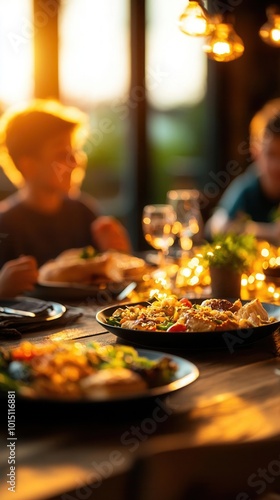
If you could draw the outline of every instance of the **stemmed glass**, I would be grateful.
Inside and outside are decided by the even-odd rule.
[[[176,220],[176,213],[172,206],[168,204],[155,204],[151,205],[146,205],[143,210],[142,223],[143,233],[146,240],[152,247],[158,250],[159,262],[159,267],[162,268],[165,264],[165,259],[168,254],[169,247],[173,245],[175,238],[174,232],[172,232],[174,224]]]
[[[201,231],[202,227],[202,221],[199,204],[199,191],[194,189],[180,189],[178,190],[170,190],[167,194],[167,202],[175,209],[177,216],[176,229],[175,231],[178,235],[180,244],[182,251],[186,251],[191,250],[193,243],[193,237]]]

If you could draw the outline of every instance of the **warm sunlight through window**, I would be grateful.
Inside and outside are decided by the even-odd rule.
[[[61,7],[60,44],[60,71],[61,93],[63,99],[77,101],[88,105],[103,102],[110,102],[128,93],[129,83],[129,0],[64,0]],[[205,94],[206,82],[206,57],[202,50],[203,41],[185,35],[179,30],[178,23],[179,16],[185,6],[186,0],[147,0],[147,86],[149,99],[152,105],[162,109],[166,109],[183,105],[194,105],[202,100]]]
[[[203,40],[185,35],[179,30],[178,21],[180,14],[186,5],[186,0],[148,0],[147,56],[147,85],[150,103],[161,109],[173,108],[183,105],[195,105],[204,98],[206,90],[206,76],[207,68],[206,57],[202,50]]]
[[[60,71],[61,93],[62,97],[67,100],[78,100],[79,103],[92,104],[109,101],[118,98],[128,92],[129,78],[129,39],[128,0],[77,0],[68,0],[63,2],[61,7],[60,44]]]
[[[32,4],[31,0],[0,0],[0,100],[3,107],[7,106],[31,97],[33,93],[33,36],[34,28],[32,20]]]

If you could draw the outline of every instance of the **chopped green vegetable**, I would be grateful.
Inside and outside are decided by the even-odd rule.
[[[106,321],[109,325],[116,326],[120,326],[120,318],[116,317],[110,317],[106,319]]]
[[[81,254],[80,253],[80,258],[84,259],[88,259],[94,257],[98,254],[97,250],[93,247],[92,246],[88,246],[83,248]]]
[[[165,331],[175,323],[173,322],[163,322],[165,323],[158,324],[157,327],[158,330],[162,330]]]

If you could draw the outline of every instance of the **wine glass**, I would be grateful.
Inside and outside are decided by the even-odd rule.
[[[188,251],[192,249],[194,236],[199,234],[202,229],[202,219],[199,204],[199,191],[195,189],[180,189],[178,190],[170,190],[167,194],[167,201],[174,209],[177,215],[177,219],[175,233],[177,233],[182,251]]]
[[[143,233],[146,240],[152,247],[158,250],[159,262],[159,267],[163,267],[165,263],[165,257],[168,255],[169,247],[173,245],[175,238],[173,231],[173,226],[176,220],[176,213],[172,206],[168,204],[154,204],[152,205],[146,205],[143,210],[142,223]]]

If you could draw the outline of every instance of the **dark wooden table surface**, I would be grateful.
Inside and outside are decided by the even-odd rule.
[[[195,382],[165,397],[116,403],[77,404],[58,407],[51,404],[42,406],[27,404],[22,407],[16,402],[16,494],[8,491],[7,478],[8,466],[7,429],[7,418],[1,419],[1,475],[0,500],[14,499],[19,500],[42,500],[58,498],[65,500],[92,498],[98,499],[107,498],[121,499],[124,486],[125,474],[144,444],[162,436],[183,434],[190,446],[201,446],[209,444],[237,443],[261,440],[280,439],[280,360],[280,334],[276,332],[271,335],[247,346],[243,345],[233,349],[204,349],[203,345],[195,349],[173,349],[169,352],[180,356],[192,362],[199,368],[200,376]],[[36,342],[44,342],[50,339],[77,339],[82,342],[94,340],[104,344],[114,344],[120,340],[102,328],[95,320],[96,306],[80,302],[77,306],[83,315],[75,324],[61,330],[56,328],[25,334],[23,338]],[[19,340],[5,340],[0,345],[11,347],[18,344]],[[1,400],[1,416],[7,415],[7,401]]]

